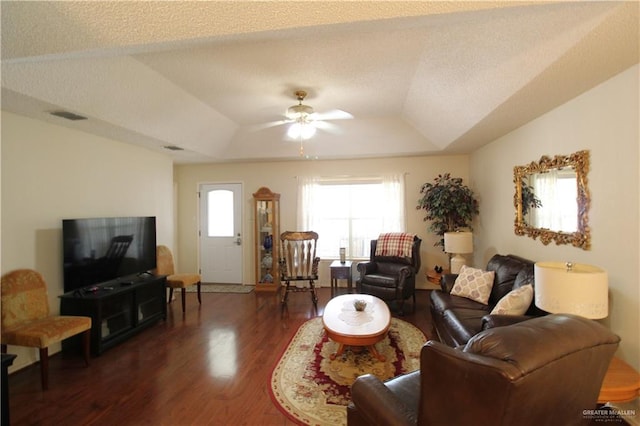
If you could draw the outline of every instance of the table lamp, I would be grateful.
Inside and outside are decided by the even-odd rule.
[[[553,313],[566,313],[579,315],[591,319],[601,319],[608,316],[608,279],[605,271],[597,267],[585,264],[554,262],[537,262],[534,267],[535,279],[535,305],[546,312]]]
[[[445,252],[453,255],[450,260],[450,270],[452,274],[458,274],[462,266],[465,265],[466,261],[462,254],[473,253],[473,236],[471,232],[465,231],[463,232],[446,232],[444,235],[444,242]]]

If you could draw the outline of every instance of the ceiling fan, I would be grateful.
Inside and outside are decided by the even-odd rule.
[[[284,115],[284,119],[265,124],[260,127],[265,128],[286,124],[290,124],[287,133],[287,137],[292,140],[301,141],[311,139],[315,134],[317,129],[334,132],[338,129],[326,120],[352,119],[353,117],[350,113],[337,109],[322,113],[318,113],[310,106],[303,103],[308,93],[303,90],[297,90],[293,93],[299,103],[288,107]]]

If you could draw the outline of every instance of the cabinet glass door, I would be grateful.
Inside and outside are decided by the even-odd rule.
[[[101,334],[102,340],[108,340],[134,327],[132,314],[133,304],[133,292],[127,292],[113,297],[103,302],[101,307],[102,311]]]
[[[136,291],[137,305],[138,312],[137,313],[137,320],[138,324],[155,319],[162,314],[165,301],[163,295],[165,289],[152,285],[140,288]]]
[[[260,262],[259,269],[259,282],[268,283],[274,281],[273,270],[273,245],[275,244],[273,232],[273,202],[269,201],[258,201],[259,227],[258,225],[259,257]]]
[[[279,259],[279,194],[272,193],[268,188],[261,188],[254,195],[255,230],[254,235],[255,252],[256,291],[265,290],[272,291],[278,289],[280,285],[278,261]]]

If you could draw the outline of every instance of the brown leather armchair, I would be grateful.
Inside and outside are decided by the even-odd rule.
[[[415,310],[415,277],[421,265],[420,252],[421,239],[415,236],[411,249],[411,257],[389,256],[375,256],[378,240],[371,240],[370,261],[361,263],[357,266],[360,276],[356,284],[357,292],[372,295],[386,301],[397,301],[399,315],[403,315],[404,300],[413,297],[413,306]]]
[[[583,415],[584,410],[595,409],[603,379],[620,339],[608,329],[594,321],[571,315],[548,315],[509,326],[486,330],[473,337],[464,347],[454,348],[435,341],[428,341],[421,349],[421,370],[395,378],[383,383],[373,375],[360,376],[352,386],[352,402],[348,408],[348,425],[355,425],[520,425],[570,425],[589,424],[590,420]]]

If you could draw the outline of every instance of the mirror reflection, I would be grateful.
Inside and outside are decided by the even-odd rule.
[[[545,228],[553,231],[570,232],[576,232],[578,228],[577,187],[577,176],[573,166],[565,169],[553,169],[543,173],[534,173],[523,177],[523,211],[523,217],[526,224],[535,228]]]
[[[533,162],[528,165],[514,167],[514,179],[515,187],[514,204],[516,208],[515,233],[519,235],[527,235],[535,239],[539,238],[545,245],[552,241],[558,244],[570,244],[585,249],[590,249],[590,236],[587,213],[590,201],[587,183],[587,176],[589,164],[589,151],[580,151],[568,156],[542,157],[539,162]]]

